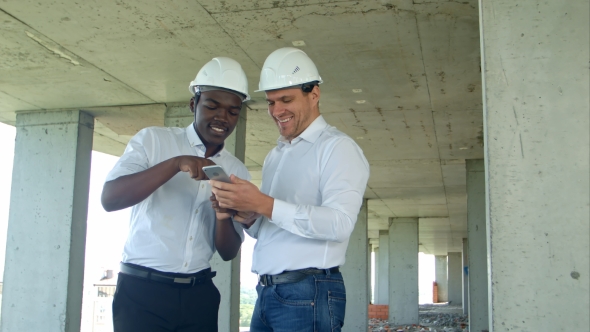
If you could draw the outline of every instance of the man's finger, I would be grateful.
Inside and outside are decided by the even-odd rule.
[[[242,179],[237,176],[232,174],[231,176],[230,174],[230,180],[233,182],[231,183],[238,184],[248,182],[248,181]]]
[[[231,194],[231,192],[223,190],[218,188],[212,187],[212,192],[215,196],[218,201],[222,198],[229,198]]]
[[[229,190],[229,187],[230,189],[232,185],[225,182],[213,180],[210,180],[210,185],[211,183],[212,188],[215,188],[223,190]]]

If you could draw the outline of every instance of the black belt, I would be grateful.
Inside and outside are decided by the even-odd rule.
[[[200,271],[194,274],[182,274],[161,272],[136,265],[125,263],[120,263],[120,272],[124,274],[145,279],[167,284],[182,286],[187,286],[191,287],[197,284],[200,284],[211,279],[217,274],[209,268]]]
[[[277,284],[294,283],[298,282],[304,279],[310,275],[322,274],[326,275],[331,274],[335,274],[340,272],[338,267],[333,267],[328,269],[322,269],[310,268],[291,271],[285,271],[279,274],[275,275],[259,275],[259,281],[260,285],[265,286],[275,285]]]

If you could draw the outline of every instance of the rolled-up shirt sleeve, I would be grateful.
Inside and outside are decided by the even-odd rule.
[[[295,204],[276,199],[274,202],[271,222],[280,227],[294,234],[307,238],[339,242],[346,241],[352,232],[357,219],[358,213],[361,207],[364,193],[369,176],[369,166],[361,150],[350,138],[339,140],[329,152],[321,172],[320,183],[322,202],[320,206]]]

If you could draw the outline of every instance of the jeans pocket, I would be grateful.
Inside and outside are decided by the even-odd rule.
[[[340,332],[342,327],[344,323],[346,303],[346,294],[341,292],[330,291],[328,293],[328,305],[330,314],[331,328],[331,332]]]
[[[272,286],[272,294],[275,299],[285,305],[298,306],[311,306],[315,299],[316,292],[315,283],[308,278],[296,283],[281,284]]]

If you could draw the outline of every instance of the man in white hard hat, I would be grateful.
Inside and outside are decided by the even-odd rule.
[[[248,234],[258,239],[254,249],[252,270],[259,275],[258,296],[251,323],[251,331],[340,331],[344,323],[346,292],[339,266],[343,264],[349,239],[357,219],[369,175],[369,165],[358,145],[348,136],[326,123],[319,111],[320,85],[322,81],[312,60],[301,50],[294,48],[282,48],[270,54],[264,63],[259,84],[259,91],[265,91],[269,114],[278,127],[280,135],[277,146],[267,156],[264,163],[261,190],[247,181],[232,175],[232,184],[210,181],[219,207],[241,211],[252,211],[262,215],[253,224],[246,224]]]
[[[210,202],[211,188],[202,170],[202,166],[221,165],[227,173],[249,179],[248,170],[239,160],[224,149],[224,141],[233,131],[238,121],[243,102],[249,99],[247,78],[240,65],[230,58],[218,57],[205,64],[188,87],[191,93],[190,108],[194,115],[194,122],[186,128],[173,128],[153,127],[143,129],[131,139],[123,155],[108,175],[102,193],[102,204],[106,211],[114,211],[132,206],[129,234],[124,249],[113,306],[113,323],[115,332],[187,331],[202,332],[217,331],[217,325],[220,294],[211,279],[216,275],[211,271],[209,261],[216,250],[225,261],[235,257],[243,241],[243,226],[231,220],[231,215],[223,210],[214,211]]]

